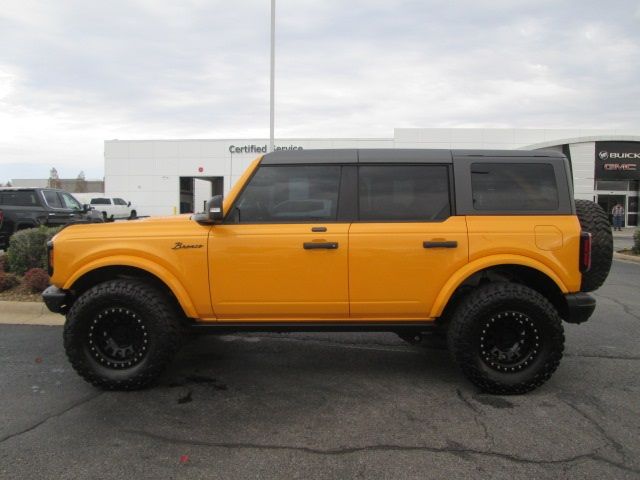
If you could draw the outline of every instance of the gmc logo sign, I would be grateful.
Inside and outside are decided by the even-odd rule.
[[[637,169],[637,165],[635,164],[628,164],[612,163],[608,163],[603,166],[605,170],[614,171],[636,171]]]

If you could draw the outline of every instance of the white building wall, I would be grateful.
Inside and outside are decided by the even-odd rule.
[[[574,194],[575,198],[590,200],[594,201],[594,191],[595,183],[594,179],[595,167],[595,142],[585,142],[583,143],[569,144],[574,181]]]

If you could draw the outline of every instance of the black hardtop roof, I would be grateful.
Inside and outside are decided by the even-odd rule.
[[[300,150],[281,150],[269,153],[263,156],[262,165],[276,164],[320,164],[335,163],[339,164],[350,163],[452,163],[454,158],[463,157],[487,157],[491,158],[504,157],[519,157],[564,158],[563,153],[552,150],[492,150],[470,149],[400,149],[390,148],[386,149],[322,149]]]

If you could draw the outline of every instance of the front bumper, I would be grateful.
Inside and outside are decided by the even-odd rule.
[[[64,290],[52,285],[46,288],[42,294],[43,300],[49,310],[55,313],[65,314],[69,309],[71,302],[71,295],[69,291]]]
[[[565,298],[567,302],[568,310],[568,314],[565,320],[569,323],[573,323],[578,324],[587,321],[595,310],[596,302],[595,298],[586,293],[581,292],[579,293],[566,294]]]

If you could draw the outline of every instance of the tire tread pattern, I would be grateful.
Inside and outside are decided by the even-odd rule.
[[[609,273],[611,267],[613,255],[613,237],[607,213],[597,204],[590,200],[575,200],[577,214],[582,230],[591,233],[592,239],[591,270],[582,274],[581,292],[589,292],[598,289],[605,281]]]
[[[107,390],[134,390],[144,388],[153,383],[170,362],[180,346],[182,329],[175,310],[159,291],[143,281],[126,279],[119,279],[105,282],[97,285],[85,292],[73,305],[68,313],[64,328],[64,344],[67,356],[72,366],[80,376],[95,386]],[[144,360],[144,367],[128,378],[111,378],[98,372],[93,368],[84,350],[83,343],[84,330],[82,324],[89,321],[88,314],[96,308],[108,306],[116,298],[145,310],[155,324],[156,338],[156,346],[149,358]]]
[[[521,284],[502,282],[485,285],[469,294],[457,308],[450,323],[448,333],[448,342],[449,350],[454,360],[468,379],[485,392],[502,395],[523,394],[540,386],[548,380],[558,367],[563,355],[564,347],[564,332],[561,319],[553,305],[538,292]],[[473,333],[476,322],[480,321],[483,313],[493,308],[512,305],[514,300],[535,307],[547,320],[551,343],[555,345],[541,366],[524,380],[516,383],[506,383],[500,379],[503,374],[493,375],[478,366],[479,353],[476,347],[476,338]]]

